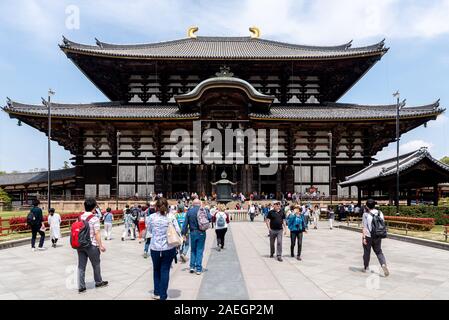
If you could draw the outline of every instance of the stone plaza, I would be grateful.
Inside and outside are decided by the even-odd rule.
[[[304,236],[302,255],[302,262],[290,257],[290,238],[283,236],[283,263],[269,257],[269,240],[266,226],[260,218],[254,222],[231,222],[226,238],[225,249],[219,252],[215,249],[215,233],[213,229],[208,231],[203,262],[206,271],[201,275],[189,274],[188,264],[173,264],[168,293],[171,300],[202,299],[270,300],[277,299],[307,300],[326,299],[359,299],[363,300],[382,299],[449,299],[449,276],[447,272],[448,251],[390,239],[383,240],[383,249],[391,274],[385,278],[373,252],[371,259],[371,272],[363,273],[361,235],[356,232],[336,228],[330,230],[326,221],[321,221],[318,230],[311,229]],[[113,228],[113,240],[104,242],[107,250],[101,257],[102,276],[110,282],[108,288],[94,289],[92,270],[89,263],[86,273],[87,292],[79,295],[76,285],[77,254],[69,245],[68,237],[64,237],[58,247],[32,253],[29,245],[0,250],[0,299],[60,299],[151,300],[153,287],[151,258],[143,259],[143,245],[136,241],[121,241],[120,236],[123,226]]]

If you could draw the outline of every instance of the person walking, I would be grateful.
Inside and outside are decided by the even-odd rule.
[[[138,231],[138,235],[139,243],[141,243],[143,238],[145,237],[146,232],[145,221],[146,213],[140,207],[138,211],[137,221]]]
[[[294,249],[297,241],[298,246],[297,251],[297,257],[296,255],[297,260],[302,260],[301,257],[303,233],[307,232],[307,228],[304,216],[301,212],[301,205],[295,205],[293,213],[288,216],[287,220],[287,224],[290,231],[291,243],[290,249],[291,257],[294,257]]]
[[[364,252],[363,257],[364,267],[363,271],[366,272],[369,268],[371,249],[372,248],[376,255],[383,271],[385,276],[389,276],[389,271],[386,264],[386,259],[382,251],[381,245],[382,237],[386,237],[386,233],[385,222],[383,213],[379,210],[375,209],[375,201],[372,199],[368,199],[366,203],[366,209],[363,215],[362,222],[363,227],[362,234],[362,240]]]
[[[214,221],[216,225],[215,229],[217,242],[217,251],[221,251],[221,249],[224,249],[225,236],[228,229],[228,225],[230,222],[228,214],[227,215],[225,211],[225,207],[223,204],[219,204],[217,210],[214,215],[213,217],[213,221]]]
[[[187,261],[187,255],[189,248],[189,233],[187,233],[185,242],[183,239],[183,243],[181,246],[179,251],[180,255],[180,259],[182,263],[188,262]],[[186,212],[184,209],[184,205],[179,204],[181,205],[178,205],[177,212],[175,216],[180,227],[182,229],[186,219]]]
[[[254,204],[252,203],[251,203],[248,209],[248,213],[250,218],[250,221],[253,222],[256,214],[256,208]]]
[[[313,212],[313,219],[314,229],[318,229],[318,225],[320,217],[321,210],[319,205],[317,204],[315,204]]]
[[[103,217],[104,226],[105,236],[105,240],[111,240],[112,229],[113,223],[114,217],[113,219],[112,209],[108,207],[104,216]]]
[[[203,270],[202,261],[206,236],[206,230],[210,227],[211,215],[202,206],[201,200],[197,198],[193,200],[193,205],[187,212],[185,222],[182,229],[182,233],[185,242],[187,233],[190,230],[190,248],[191,252],[190,263],[190,273],[195,273],[200,276]]]
[[[176,253],[176,248],[168,244],[167,229],[168,231],[169,224],[173,224],[176,232],[180,233],[180,229],[176,219],[168,216],[169,207],[168,202],[165,198],[161,197],[156,201],[156,208],[157,212],[149,216],[149,226],[148,231],[152,234],[150,246],[151,255],[153,266],[153,285],[154,283],[153,299],[160,300],[166,300],[168,296],[167,292],[169,284],[170,269]]]
[[[148,253],[151,242],[152,235],[149,229],[150,220],[150,216],[155,213],[155,203],[153,202],[147,206],[147,210],[145,211],[146,215],[145,220],[145,235],[144,252],[143,257],[146,259],[148,257]]]
[[[269,230],[270,244],[270,257],[273,257],[275,252],[275,246],[274,248],[275,241],[277,241],[276,250],[277,260],[281,262],[283,261],[282,256],[282,238],[283,232],[286,228],[286,220],[285,211],[281,209],[281,202],[276,200],[273,203],[273,210],[268,212],[266,220],[266,224]]]
[[[329,225],[331,231],[333,228],[333,224],[335,217],[335,213],[333,208],[331,207],[333,206],[328,206],[327,213],[328,213]]]
[[[125,208],[123,217],[124,223],[124,229],[121,240],[124,241],[125,239],[125,237],[131,236],[131,240],[135,240],[135,230],[133,222],[133,218],[131,214],[131,210],[129,209],[129,205],[126,205]]]
[[[43,216],[42,209],[38,207],[41,202],[35,198],[32,202],[32,207],[27,217],[27,224],[30,226],[32,235],[31,242],[31,246],[33,253],[35,250],[35,244],[37,236],[39,232],[40,238],[38,250],[45,250],[45,248],[43,247],[45,239],[45,225],[43,220]]]
[[[97,203],[94,198],[87,198],[84,203],[85,212],[80,217],[80,219],[88,222],[90,235],[91,244],[87,247],[77,249],[78,257],[78,277],[79,293],[86,292],[85,275],[86,266],[89,259],[93,269],[95,284],[96,288],[104,287],[108,285],[108,281],[103,281],[101,274],[100,257],[101,252],[105,252],[106,250],[101,241],[100,220],[96,215],[96,210]]]
[[[52,243],[52,247],[56,249],[56,244],[59,238],[60,240],[61,236],[60,227],[61,222],[61,218],[59,214],[55,213],[55,209],[53,208],[49,209],[48,224],[50,228],[50,236]]]

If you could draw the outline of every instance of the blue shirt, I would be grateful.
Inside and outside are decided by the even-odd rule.
[[[296,214],[290,214],[287,220],[287,224],[290,231],[297,232],[297,231],[302,232],[306,230],[306,226],[305,224],[304,217],[301,213],[298,217]]]
[[[112,223],[113,221],[113,214],[111,212],[107,212],[104,217],[104,222],[107,223]]]
[[[197,231],[202,232],[206,232],[199,229],[198,221],[197,217],[198,211],[200,208],[200,206],[192,206],[187,212],[185,221],[182,228],[182,235],[186,235],[188,230],[190,230],[190,232]],[[212,218],[212,217],[209,211],[205,209],[206,211],[207,217],[210,222]]]

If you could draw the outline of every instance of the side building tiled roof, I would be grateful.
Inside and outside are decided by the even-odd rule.
[[[396,157],[395,157],[376,162],[356,173],[347,177],[346,180],[340,183],[340,187],[344,187],[354,185],[379,178],[393,176],[397,174]],[[402,172],[412,167],[425,158],[427,158],[439,167],[446,171],[449,176],[449,166],[431,156],[427,148],[423,147],[415,151],[399,156],[399,172]]]
[[[273,105],[268,112],[250,112],[249,118],[263,120],[322,121],[357,120],[381,120],[396,119],[396,105],[384,105],[380,106],[339,103],[328,103],[321,105],[295,106],[285,106]],[[103,103],[81,104],[66,104],[52,103],[52,116],[62,118],[85,119],[108,119],[155,120],[161,119],[168,120],[197,119],[201,115],[197,112],[181,112],[177,105],[124,105],[117,102],[107,102]],[[13,116],[24,116],[47,117],[47,106],[23,104],[9,100],[3,110]],[[400,119],[427,117],[434,117],[445,111],[439,105],[439,101],[431,104],[417,107],[405,107],[400,110]]]
[[[16,173],[0,175],[0,187],[10,186],[15,185],[21,185],[41,183],[47,183],[48,181],[47,171],[40,172]],[[70,169],[53,170],[50,174],[50,178],[52,182],[57,181],[62,181],[71,179],[75,177],[75,168],[68,168]]]
[[[245,37],[208,37],[201,36],[194,38],[187,38],[156,43],[125,45],[109,44],[97,40],[97,45],[88,45],[76,43],[65,38],[60,46],[63,51],[90,55],[135,58],[188,59],[296,59],[300,60],[327,59],[364,56],[369,55],[383,55],[388,49],[384,47],[384,41],[368,46],[355,48],[351,48],[351,42],[336,46],[310,46],[293,44],[257,38]]]

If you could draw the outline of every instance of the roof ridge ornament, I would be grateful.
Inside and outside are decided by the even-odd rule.
[[[220,72],[215,73],[216,77],[233,77],[234,75],[234,73],[230,72],[230,67],[226,66],[221,66],[220,68]]]
[[[101,48],[103,48],[103,44],[102,43],[98,38],[94,38],[96,42],[96,45]]]
[[[188,30],[187,34],[189,38],[196,38],[198,37],[194,34],[200,29],[196,26],[192,26],[188,28]]]
[[[62,37],[64,45],[69,46],[70,46],[70,42],[63,34]]]
[[[249,27],[249,31],[251,32],[251,38],[260,38],[260,29],[258,27],[252,26],[253,27]]]

